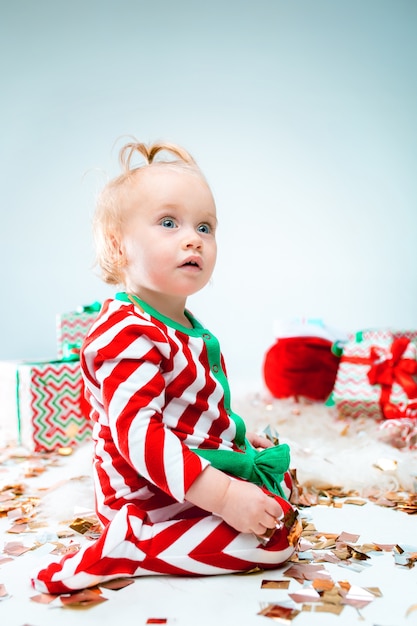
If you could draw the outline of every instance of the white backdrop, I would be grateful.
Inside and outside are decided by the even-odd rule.
[[[416,164],[417,128],[417,3],[413,0],[212,0],[205,2],[186,0],[36,0],[1,1],[0,6],[0,53],[1,75],[0,121],[1,241],[2,298],[0,312],[0,359],[55,356],[55,314],[101,299],[114,292],[95,276],[90,226],[95,194],[107,177],[116,174],[120,136],[133,135],[142,140],[165,139],[183,144],[197,159],[213,188],[219,212],[219,258],[212,284],[188,302],[190,307],[221,339],[232,382],[259,380],[264,352],[273,343],[273,320],[304,316],[323,318],[328,324],[347,330],[386,325],[402,328],[417,325],[417,187]]]

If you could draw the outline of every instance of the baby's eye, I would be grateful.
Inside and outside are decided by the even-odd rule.
[[[212,232],[212,229],[210,225],[206,223],[202,223],[204,224],[200,224],[197,228],[197,231],[206,234],[208,234]]]
[[[166,217],[168,218],[164,218],[161,222],[161,224],[164,228],[168,228],[171,229],[176,227],[176,224],[174,219],[172,218]]]

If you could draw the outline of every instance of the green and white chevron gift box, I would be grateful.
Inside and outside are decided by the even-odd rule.
[[[89,330],[96,318],[101,307],[100,302],[93,302],[92,304],[81,306],[74,310],[56,314],[56,329],[57,347],[58,359],[71,358],[79,353],[83,341]]]
[[[92,425],[88,417],[89,408],[84,398],[84,391],[79,360],[66,361],[41,361],[37,362],[19,361],[0,361],[0,381],[1,421],[0,434],[3,442],[14,441],[30,450],[39,451],[50,451],[65,447],[72,447],[90,438],[92,429]]]

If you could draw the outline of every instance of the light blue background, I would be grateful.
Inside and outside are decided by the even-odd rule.
[[[219,258],[212,284],[188,302],[191,309],[220,337],[232,381],[259,379],[264,352],[273,342],[273,320],[303,316],[318,317],[346,331],[371,326],[417,327],[417,158],[417,2],[413,0],[277,0],[231,1],[53,0],[3,0],[0,5],[1,98],[0,103],[1,208],[0,257],[2,276],[0,359],[55,356],[55,315],[114,293],[95,276],[90,225],[95,195],[107,178],[117,173],[117,152],[127,134],[145,141],[165,139],[182,144],[195,156],[212,186],[219,210]]]

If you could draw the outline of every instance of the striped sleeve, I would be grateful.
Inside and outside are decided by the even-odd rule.
[[[168,339],[158,327],[133,315],[119,315],[104,323],[89,338],[83,348],[82,360],[87,371],[86,380],[96,379],[96,389],[92,392],[99,395],[114,443],[121,456],[142,476],[179,502],[183,502],[188,488],[208,464],[188,448],[162,420],[165,403],[165,379],[163,373],[170,366],[170,347]]]

